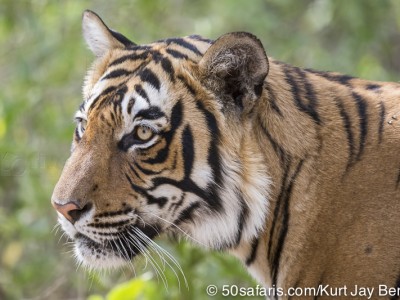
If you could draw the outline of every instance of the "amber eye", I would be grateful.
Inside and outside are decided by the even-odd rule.
[[[82,136],[84,133],[86,129],[87,124],[87,120],[84,119],[80,117],[79,117],[77,118],[76,119],[77,125],[76,129],[76,133],[78,136]]]
[[[149,127],[143,126],[138,126],[136,130],[136,136],[139,140],[143,141],[147,141],[151,139],[154,135],[154,133]]]

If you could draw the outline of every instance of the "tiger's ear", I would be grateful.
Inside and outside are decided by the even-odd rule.
[[[83,36],[90,50],[98,57],[103,56],[108,50],[116,48],[126,48],[124,47],[135,45],[134,43],[121,34],[110,29],[106,25],[99,16],[95,13],[89,10],[85,10],[83,14],[82,23]]]
[[[250,33],[242,32],[232,32],[224,35],[217,39],[208,49],[199,63],[201,73],[209,87],[222,96],[222,100],[226,102],[233,102],[238,106],[246,111],[250,111],[254,104],[256,99],[260,98],[264,81],[268,73],[269,67],[268,59],[262,44],[259,39]]]

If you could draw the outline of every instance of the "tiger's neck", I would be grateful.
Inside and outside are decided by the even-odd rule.
[[[276,283],[279,266],[280,254],[284,245],[284,240],[288,226],[288,207],[293,191],[293,184],[300,173],[312,165],[312,157],[316,157],[320,148],[319,127],[321,119],[317,112],[316,104],[309,87],[303,82],[300,86],[293,87],[293,76],[302,76],[301,71],[292,69],[288,66],[272,63],[269,75],[265,84],[263,96],[252,117],[251,129],[243,129],[248,133],[242,136],[242,144],[252,149],[257,155],[245,153],[240,157],[244,166],[250,166],[259,167],[260,161],[255,165],[251,158],[257,156],[262,156],[263,163],[266,167],[266,176],[258,175],[258,180],[264,181],[264,185],[269,187],[265,197],[268,210],[264,224],[258,235],[250,240],[244,241],[231,252],[244,262],[254,277],[267,286],[271,286]],[[305,93],[309,93],[312,99],[299,99]],[[254,178],[256,173],[250,174]],[[298,95],[294,100],[293,95]],[[249,199],[250,203],[255,199]],[[285,72],[285,68],[290,68]]]
[[[285,250],[290,242],[291,253],[300,253],[307,243],[307,226],[311,227],[319,212],[314,202],[306,200],[313,198],[318,180],[318,163],[323,143],[322,136],[326,136],[335,131],[336,121],[330,121],[329,111],[334,111],[335,103],[333,95],[340,89],[345,93],[351,93],[349,87],[321,78],[317,74],[297,68],[272,61],[269,74],[264,87],[264,92],[255,110],[255,114],[252,121],[252,129],[259,146],[253,151],[261,151],[267,168],[268,179],[264,177],[265,181],[271,181],[268,191],[268,211],[264,224],[264,229],[257,237],[243,243],[233,251],[247,266],[252,274],[261,282],[268,286],[284,285],[284,274],[282,270],[293,264],[295,255],[286,255]],[[337,170],[345,170],[347,164],[343,161],[343,166]],[[304,227],[291,225],[301,221]],[[345,153],[348,149],[339,149]]]
[[[375,83],[335,73],[322,73],[304,70],[272,61],[269,74],[266,80],[262,97],[255,110],[251,131],[256,134],[252,138],[258,142],[257,150],[262,153],[267,170],[268,178],[271,182],[268,193],[268,211],[262,232],[256,237],[241,244],[231,252],[241,259],[258,280],[268,286],[289,284],[285,281],[286,272],[302,272],[293,268],[296,259],[308,249],[308,232],[312,232],[321,209],[315,201],[318,183],[322,176],[325,182],[336,181],[345,176],[347,170],[354,166],[366,152],[366,138],[372,139],[374,143],[380,139],[379,124],[384,124],[379,97],[384,97],[384,93],[377,94],[371,87],[379,86]],[[369,113],[374,116],[376,130],[364,135],[363,120],[367,118],[363,109],[366,105],[370,108]],[[353,122],[359,126],[360,132],[353,133],[346,125],[348,114],[345,110],[355,110],[357,117]],[[356,148],[351,143],[351,134],[356,134],[360,141]],[[353,98],[355,109],[343,100]],[[324,156],[334,160],[333,164],[324,163]]]

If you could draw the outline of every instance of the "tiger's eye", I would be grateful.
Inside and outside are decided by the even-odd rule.
[[[152,138],[154,134],[152,130],[149,128],[145,126],[139,126],[136,132],[136,134],[137,138],[143,141],[146,141]]]
[[[81,129],[82,133],[84,133],[86,129],[87,123],[87,121],[86,120],[82,120],[81,123]]]

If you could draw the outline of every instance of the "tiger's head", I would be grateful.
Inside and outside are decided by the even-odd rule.
[[[260,152],[256,134],[252,129],[254,112],[263,93],[263,84],[268,72],[268,61],[261,42],[251,34],[239,32],[223,35],[214,42],[197,36],[165,39],[148,45],[136,45],[121,34],[109,29],[95,13],[86,10],[83,15],[83,36],[97,60],[87,74],[83,90],[84,101],[75,115],[76,125],[71,152],[52,195],[52,203],[58,213],[59,221],[63,229],[74,242],[76,256],[83,265],[95,268],[117,267],[125,264],[137,255],[143,252],[157,235],[168,232],[188,237],[200,244],[212,249],[232,250],[240,244],[249,242],[263,229],[268,208],[268,194],[269,180],[263,157]]]

